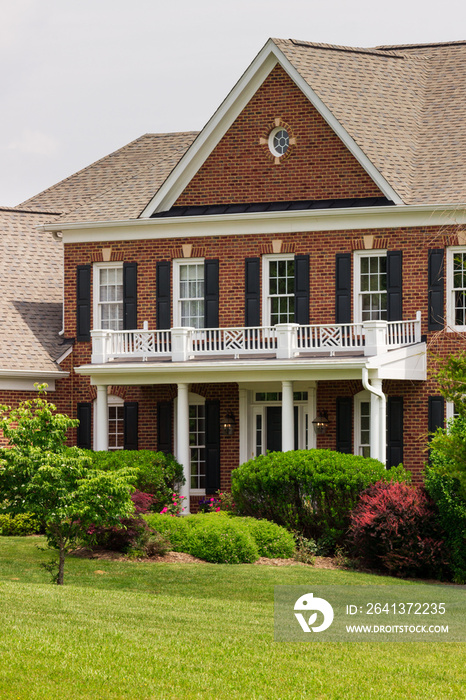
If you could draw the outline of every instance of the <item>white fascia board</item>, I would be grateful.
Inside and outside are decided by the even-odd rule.
[[[67,349],[56,361],[57,364],[59,365],[71,354],[73,350],[73,346],[71,344],[71,346],[67,348]]]
[[[351,230],[356,229],[371,230],[383,228],[446,226],[466,223],[466,204],[434,205],[409,205],[374,207],[360,207],[299,211],[265,212],[185,217],[158,218],[108,222],[92,222],[56,225],[48,224],[37,228],[46,231],[61,231],[63,243],[116,242],[120,241],[203,238],[213,236],[296,233],[301,232]]]
[[[370,370],[377,370],[377,376],[381,379],[402,379],[417,381],[423,381],[427,379],[427,360],[426,343],[422,342],[414,345],[393,350],[387,352],[369,359],[366,366]]]
[[[4,369],[0,367],[0,378],[4,377],[25,378],[37,378],[37,381],[44,379],[59,379],[63,377],[69,376],[69,372],[63,371],[18,370]]]
[[[173,204],[186,187],[240,113],[245,107],[277,63],[277,58],[273,50],[274,43],[269,39],[262,49],[247,69],[178,163],[141,214],[140,218],[149,218],[154,212],[168,210]]]
[[[217,361],[213,363],[190,361],[183,363],[169,363],[163,364],[136,363],[121,365],[87,365],[76,368],[76,373],[90,377],[92,385],[143,385],[166,384],[184,382],[220,383],[243,382],[252,383],[283,380],[309,381],[323,379],[341,380],[360,379],[363,365],[365,367],[365,358],[356,359],[352,358],[347,360],[340,358],[336,361],[329,358],[301,361],[269,360],[265,365],[263,360],[249,361],[242,360],[230,361]]]
[[[55,381],[69,375],[69,372],[39,373],[27,370],[8,370],[0,369],[0,391],[29,391],[38,392],[37,385],[47,383],[47,392],[56,390]]]
[[[141,214],[141,218],[148,218],[155,212],[168,210],[184,190],[199,169],[259,88],[278,62],[285,71],[305,95],[388,199],[399,205],[404,202],[329,109],[272,40],[269,40],[262,49],[187,151]]]

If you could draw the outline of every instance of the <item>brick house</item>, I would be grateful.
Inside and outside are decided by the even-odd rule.
[[[79,445],[96,449],[159,449],[175,453],[187,475],[184,493],[193,508],[205,493],[229,487],[232,469],[250,457],[272,450],[321,447],[376,457],[390,466],[403,462],[419,480],[422,471],[427,431],[444,424],[446,408],[431,377],[429,345],[445,355],[459,349],[466,326],[466,236],[464,232],[466,191],[466,134],[460,98],[466,81],[465,43],[361,49],[270,39],[200,133],[146,135],[19,206],[34,211],[46,246],[60,240],[64,250],[64,324],[62,336],[66,351],[54,359],[56,371],[67,373],[57,383],[57,396],[81,422],[76,438]]]

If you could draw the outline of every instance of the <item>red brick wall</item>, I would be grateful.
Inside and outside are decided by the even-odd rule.
[[[427,331],[427,282],[428,248],[445,246],[449,240],[445,229],[427,227],[370,231],[349,231],[309,232],[274,235],[253,235],[200,238],[193,240],[193,256],[220,259],[220,326],[244,326],[244,258],[272,252],[271,241],[279,237],[283,242],[283,250],[292,253],[310,253],[310,323],[334,323],[335,275],[335,254],[363,248],[363,236],[373,233],[375,249],[403,250],[403,319],[412,319],[419,309],[422,313],[422,333],[427,335],[429,341],[438,340],[438,350],[444,354],[451,351],[454,336],[446,333],[444,339]],[[112,260],[136,261],[138,265],[138,309],[139,327],[147,320],[151,329],[155,327],[156,260],[180,258],[183,239],[66,245],[65,265],[66,295],[65,332],[68,337],[75,336],[76,308],[75,298],[76,282],[76,265],[101,260],[101,248],[112,247]],[[433,383],[406,382],[384,382],[384,391],[393,396],[403,396],[405,401],[405,465],[419,477],[425,458],[425,435],[427,431],[427,398],[430,393],[437,393]],[[176,395],[176,386],[166,387],[126,387],[125,399],[140,402],[140,446],[154,449],[157,445],[155,403]],[[353,395],[361,390],[359,383],[343,383],[321,382],[318,389],[318,409],[328,409],[332,424],[327,435],[319,440],[322,446],[335,448],[334,420],[336,396]],[[228,488],[231,469],[237,465],[237,437],[222,442],[222,488]],[[210,398],[220,397],[222,414],[228,412],[227,406],[233,405],[233,415],[238,416],[236,388],[228,391],[221,384],[203,388]],[[88,401],[94,398],[87,378],[74,375],[69,399],[75,409],[77,401]],[[75,366],[90,362],[91,343],[76,343],[72,358]]]
[[[358,162],[300,90],[280,66],[276,66],[221,140],[178,199],[174,205],[191,205],[212,204],[383,196],[381,192]],[[290,135],[296,139],[296,143],[276,166],[267,145],[259,143],[260,138],[266,138],[275,125],[276,118],[288,126]]]

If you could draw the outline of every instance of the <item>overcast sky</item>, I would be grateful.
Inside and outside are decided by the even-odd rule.
[[[270,36],[355,46],[446,41],[466,39],[466,1],[393,0],[384,3],[371,0],[230,0],[25,0],[0,0],[0,83],[1,87],[0,134],[0,205],[13,206],[147,132],[198,130],[203,126]]]

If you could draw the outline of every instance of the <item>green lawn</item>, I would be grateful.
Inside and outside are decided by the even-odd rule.
[[[188,698],[339,699],[466,698],[466,645],[443,643],[420,644],[289,644],[273,642],[273,585],[317,584],[396,583],[391,579],[349,572],[290,567],[206,565],[177,565],[68,559],[64,587],[50,586],[47,573],[37,565],[50,556],[36,549],[41,538],[0,538],[0,699],[5,700],[145,700],[149,698]]]

